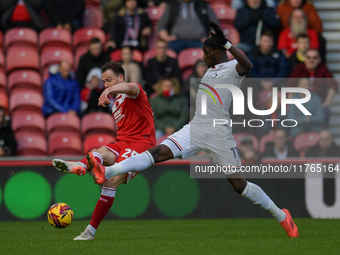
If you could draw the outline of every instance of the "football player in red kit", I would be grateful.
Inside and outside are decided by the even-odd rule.
[[[119,63],[111,61],[102,66],[102,79],[104,83],[105,89],[99,99],[98,104],[106,107],[110,102],[108,96],[113,94],[115,98],[112,109],[112,113],[116,123],[117,131],[117,137],[116,142],[93,150],[87,156],[101,164],[108,165],[112,165],[125,159],[133,155],[138,154],[155,146],[155,129],[152,109],[146,94],[140,84],[132,82],[128,83],[124,82],[124,70]],[[139,172],[130,172],[126,174],[116,176],[103,183],[101,195],[97,203],[90,223],[85,230],[78,236],[73,240],[93,240],[98,226],[112,206],[117,188],[121,183],[127,183],[136,176]],[[84,158],[78,162],[72,162],[59,159],[53,159],[52,163],[54,167],[60,171],[80,175],[84,175],[89,167],[87,164],[87,159]]]

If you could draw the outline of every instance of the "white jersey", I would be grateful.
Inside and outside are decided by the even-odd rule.
[[[229,109],[232,101],[232,96],[231,92],[227,89],[215,88],[215,84],[223,84],[234,85],[240,87],[241,83],[245,76],[240,76],[235,66],[239,63],[235,60],[232,60],[227,62],[221,63],[213,67],[209,68],[201,80],[197,94],[196,101],[196,111],[191,124],[208,124],[213,125],[214,119],[223,119],[228,120],[228,123],[230,123]],[[205,107],[207,113],[202,115],[202,107]],[[206,98],[206,106],[202,104],[202,98]]]

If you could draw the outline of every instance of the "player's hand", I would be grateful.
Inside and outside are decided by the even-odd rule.
[[[110,92],[109,89],[110,88],[108,88],[104,90],[98,100],[98,106],[101,106],[106,107],[107,104],[110,104],[109,96],[108,98]]]
[[[210,25],[215,31],[215,33],[211,32],[210,33],[211,37],[213,37],[217,43],[221,45],[225,45],[229,40],[225,38],[225,36],[223,32],[217,24],[213,22],[211,22]]]

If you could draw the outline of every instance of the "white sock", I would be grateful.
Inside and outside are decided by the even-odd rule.
[[[130,172],[135,172],[142,171],[151,166],[155,163],[153,157],[150,153],[149,151],[146,151],[142,153],[137,155],[132,156],[122,161],[121,162],[105,168],[105,178],[108,179],[112,178],[114,176]]]
[[[86,228],[85,231],[85,232],[88,231],[93,235],[95,235],[96,231],[96,229],[94,227],[89,224]]]
[[[262,189],[257,185],[253,183],[249,182],[248,181],[246,187],[244,190],[241,195],[247,198],[253,202],[253,204],[257,205],[264,209],[265,210],[269,211],[278,222],[280,222],[284,220],[286,216],[286,214],[274,204],[274,203]]]

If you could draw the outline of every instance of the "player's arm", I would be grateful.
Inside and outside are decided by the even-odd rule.
[[[215,31],[215,33],[210,33],[213,38],[214,38],[216,42],[226,48],[234,57],[237,61],[238,63],[236,66],[238,72],[240,76],[243,76],[247,74],[253,67],[253,66],[250,60],[241,52],[233,46],[232,45],[228,39],[226,39],[222,31],[216,23],[212,22],[211,21],[210,25]]]
[[[114,86],[107,88],[104,90],[99,98],[98,102],[98,106],[101,106],[106,107],[107,104],[111,104],[110,103],[108,96],[109,95],[114,95],[120,93],[124,93],[128,95],[135,96],[137,96],[139,93],[139,86],[135,83],[121,83]]]

